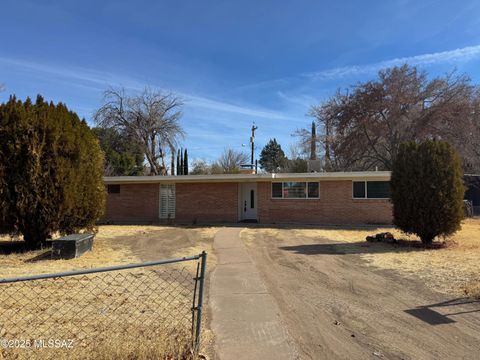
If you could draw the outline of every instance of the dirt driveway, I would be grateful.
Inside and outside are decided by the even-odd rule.
[[[326,238],[310,239],[302,237],[297,231],[284,229],[273,236],[261,232],[248,230],[242,233],[242,237],[269,291],[277,301],[290,334],[296,342],[301,359],[478,359],[480,351],[480,302],[465,298],[449,296],[430,290],[421,281],[408,279],[396,272],[369,267],[359,254],[362,250],[359,244],[358,251],[344,251],[343,247],[352,245],[335,243]]]

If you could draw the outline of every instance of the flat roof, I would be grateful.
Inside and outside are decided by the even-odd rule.
[[[386,181],[390,180],[391,171],[360,171],[356,172],[325,172],[303,173],[251,174],[229,174],[207,175],[149,176],[112,176],[103,178],[105,184],[127,184],[150,183],[190,183],[213,182],[258,182],[281,181],[293,181],[295,180],[308,181],[316,180],[321,181],[346,180],[369,180]]]

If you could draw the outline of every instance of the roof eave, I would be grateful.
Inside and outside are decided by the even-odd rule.
[[[208,175],[194,175],[172,176],[116,176],[103,178],[105,184],[114,184],[169,183],[190,183],[213,182],[254,182],[267,181],[298,180],[308,180],[317,179],[321,181],[348,180],[390,180],[390,171],[367,171],[365,172],[330,172],[308,173],[292,173],[262,174],[230,174]]]

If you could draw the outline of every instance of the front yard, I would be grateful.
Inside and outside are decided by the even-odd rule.
[[[473,295],[474,285],[479,279],[478,260],[480,256],[480,219],[465,221],[462,231],[450,240],[450,247],[430,250],[419,247],[413,238],[403,246],[365,242],[365,236],[390,230],[397,237],[403,237],[396,230],[383,228],[371,229],[307,228],[251,228],[242,231],[241,235],[270,293],[276,300],[289,333],[297,344],[302,359],[364,359],[377,358],[400,359],[476,359],[480,350],[480,302],[465,295]]]
[[[404,359],[474,358],[480,349],[480,303],[467,296],[478,296],[480,245],[480,219],[466,219],[460,232],[447,241],[448,246],[440,249],[424,249],[414,237],[406,237],[393,228],[371,228],[367,229],[287,227],[264,228],[254,227],[243,229],[241,235],[266,287],[277,303],[289,333],[300,350],[300,358],[381,358]],[[205,249],[208,253],[208,274],[215,268],[216,258],[211,246],[217,227],[116,226],[100,226],[92,251],[74,260],[51,260],[45,250],[0,255],[0,278],[116,265],[198,254]],[[139,317],[160,308],[163,312],[174,309],[179,304],[161,289],[150,290],[156,286],[156,280],[143,271],[131,276],[108,280],[108,291],[100,291],[106,280],[96,277],[75,283],[66,282],[60,287],[53,282],[45,282],[41,287],[25,293],[23,299],[36,301],[44,313],[62,325],[62,314],[58,305],[66,303],[71,310],[88,302],[96,308],[117,298],[119,304],[137,309]],[[70,358],[113,359],[131,358],[134,353],[141,359],[182,353],[184,348],[179,338],[169,339],[160,336],[158,321],[146,332],[141,326],[130,334],[138,339],[148,333],[158,340],[155,348],[140,348],[116,341],[114,335],[93,352],[82,348],[55,354],[57,359]],[[0,313],[6,309],[17,310],[18,323],[28,323],[32,329],[41,330],[42,317],[23,313],[28,302],[11,300],[5,291],[0,296]],[[201,352],[214,359],[213,335],[209,327],[209,313],[205,311]],[[401,245],[365,242],[365,236],[390,230],[397,238],[407,240]],[[105,331],[100,312],[97,325],[82,324],[82,332],[96,334]],[[111,315],[109,324],[120,331],[128,324],[128,318]],[[164,278],[159,268],[158,276],[176,288],[181,282]],[[186,279],[193,279],[195,267],[186,267]],[[124,286],[141,278],[144,287]],[[3,238],[0,249],[10,249],[9,238]],[[184,272],[183,264],[172,264],[171,269]],[[141,302],[129,303],[128,295],[139,299],[145,296]],[[148,315],[140,324],[150,326]],[[70,329],[65,317],[62,329]],[[4,349],[0,356],[10,357]],[[2,332],[0,338],[12,335]]]
[[[349,254],[358,254],[368,265],[381,269],[392,270],[413,279],[419,279],[432,289],[445,293],[459,296],[466,295],[480,297],[480,270],[479,266],[480,252],[480,217],[468,219],[463,222],[462,229],[452,237],[445,239],[447,246],[439,249],[426,249],[419,243],[419,239],[414,236],[408,236],[394,228],[344,229],[340,228],[304,229],[290,229],[286,230],[270,228],[266,229],[249,229],[244,231],[245,239],[251,239],[254,233],[259,233],[265,236],[283,238],[293,235],[304,238],[306,242],[314,243],[318,239],[328,239],[338,252]],[[369,243],[365,241],[366,236],[387,231],[393,233],[396,239],[401,239],[409,241],[400,246],[387,244]],[[407,243],[411,241],[411,246]]]
[[[188,339],[190,335],[179,330],[172,336],[168,335],[171,329],[190,328],[193,285],[197,262],[184,262],[173,264],[108,273],[103,273],[76,277],[44,280],[11,284],[0,284],[0,316],[8,318],[0,332],[0,338],[15,339],[27,336],[31,339],[45,338],[66,339],[74,338],[74,349],[61,349],[49,354],[50,349],[31,350],[25,349],[0,349],[0,358],[44,358],[50,356],[61,359],[131,359],[166,358],[188,358]],[[50,260],[49,250],[41,250],[6,254],[15,244],[5,237],[0,240],[0,278],[77,270],[195,255],[205,250],[209,253],[207,263],[209,271],[215,266],[215,257],[211,252],[214,228],[178,228],[155,226],[101,226],[95,238],[93,251],[86,253],[78,259],[66,260]],[[204,315],[201,352],[210,354],[213,335],[208,328],[208,318]],[[87,345],[93,337],[99,343],[93,348]]]

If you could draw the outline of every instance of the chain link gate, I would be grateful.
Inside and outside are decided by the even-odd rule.
[[[63,359],[96,359],[113,355],[109,358],[121,357],[140,353],[150,358],[178,357],[186,358],[195,356],[199,352],[207,253],[203,252],[198,255],[143,263],[23,277],[0,279],[0,359]]]

